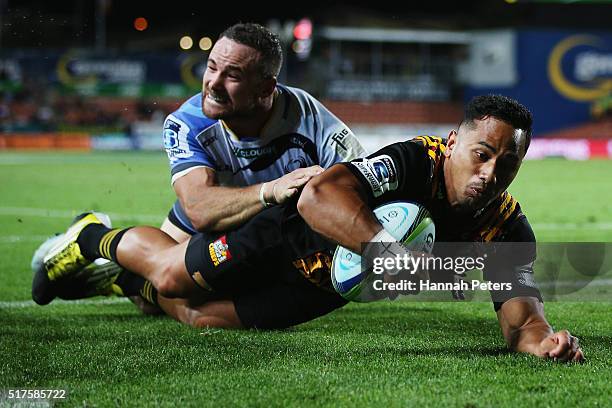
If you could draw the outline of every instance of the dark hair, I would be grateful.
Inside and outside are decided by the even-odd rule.
[[[532,134],[532,126],[533,120],[531,112],[523,105],[513,99],[500,95],[481,95],[473,98],[466,106],[464,118],[462,122],[467,124],[472,125],[474,120],[481,119],[486,116],[490,116],[503,121],[511,125],[515,129],[519,129],[524,131],[526,136],[525,145],[525,153],[529,146]]]
[[[264,78],[270,78],[278,76],[282,63],[282,49],[280,40],[278,36],[265,27],[254,23],[238,23],[228,28],[222,32],[219,38],[225,37],[231,40],[254,49],[260,53],[260,67]]]

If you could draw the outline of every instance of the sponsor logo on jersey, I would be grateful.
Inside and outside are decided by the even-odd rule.
[[[291,173],[293,171],[299,168],[303,168],[308,167],[307,160],[303,157],[298,157],[290,160],[284,167],[285,174]]]
[[[228,245],[226,241],[226,237],[225,235],[209,244],[209,253],[214,266],[217,266],[222,263],[232,258],[231,254],[229,250]]]
[[[217,137],[218,136],[214,135],[208,138],[203,141],[202,142],[202,146],[205,148],[209,146],[214,143],[217,139]]]
[[[254,158],[267,155],[270,155],[274,153],[274,146],[262,146],[264,147],[248,148],[234,148],[234,153],[236,157],[243,158]]]
[[[374,197],[378,197],[387,192],[397,189],[398,185],[397,172],[393,161],[388,155],[383,155],[368,159],[364,159],[360,161],[351,162],[366,179],[372,190]]]
[[[309,144],[313,144],[311,140],[306,137],[303,136],[298,134],[294,134],[290,136],[290,143],[302,149],[305,149]]]
[[[373,162],[372,166],[377,178],[377,180],[381,181],[389,178],[389,171],[387,167],[384,163],[380,162]]]
[[[164,149],[173,149],[179,146],[178,136],[178,132],[180,131],[180,125],[170,119],[168,119],[165,124],[163,132],[164,140]]]
[[[312,164],[319,163],[319,158],[317,153],[317,149],[313,141],[305,136],[298,134],[289,134],[276,138],[267,145],[256,148],[260,156],[253,156],[253,160],[246,165],[241,167],[233,173],[236,174],[240,172],[249,170],[255,172],[262,171],[275,164],[289,149],[299,149],[303,154],[304,160]],[[240,154],[254,154],[241,151]]]
[[[343,128],[343,129],[337,132],[336,132],[331,136],[332,144],[334,144],[334,143],[343,150],[346,151],[348,150],[345,140],[349,134],[349,130],[347,128]]]
[[[164,142],[164,147],[167,153],[168,157],[172,162],[178,159],[192,157],[193,153],[190,149],[187,139],[190,129],[184,122],[171,115],[166,120],[164,124],[163,136]]]
[[[343,161],[349,161],[365,156],[365,151],[358,140],[348,127],[341,123],[334,129],[330,130],[331,135],[329,138],[330,142],[329,142],[336,155]]]

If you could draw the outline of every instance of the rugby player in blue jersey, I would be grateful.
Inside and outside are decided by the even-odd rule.
[[[276,83],[282,64],[282,48],[278,37],[263,26],[255,24],[236,24],[223,32],[211,51],[203,77],[202,92],[193,96],[166,118],[163,132],[164,144],[170,163],[172,184],[178,199],[160,228],[178,242],[183,242],[196,232],[234,229],[267,207],[283,203],[294,195],[308,180],[333,164],[363,156],[365,152],[349,128],[306,91]],[[114,263],[99,265],[93,264],[72,279],[72,285],[64,284],[58,292],[35,298],[41,304],[49,303],[55,296],[68,299],[112,292],[129,297],[145,311],[153,312],[158,309],[149,305],[157,303],[155,289],[145,280],[120,268]],[[40,251],[35,257],[34,264],[40,263]]]
[[[262,210],[268,204],[280,204],[290,197],[313,176],[335,163],[362,156],[364,151],[350,130],[318,101],[303,90],[278,84],[276,79],[280,71],[282,60],[281,46],[278,37],[263,27],[253,24],[237,24],[223,32],[209,55],[207,68],[203,78],[202,92],[189,99],[178,110],[167,117],[164,127],[164,143],[170,162],[173,186],[178,198],[162,228],[181,243],[197,231],[228,230],[240,225]]]

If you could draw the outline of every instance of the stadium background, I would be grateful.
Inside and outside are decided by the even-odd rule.
[[[166,158],[160,146],[163,117],[199,89],[207,53],[221,30],[238,21],[256,21],[280,33],[287,56],[280,81],[307,89],[354,129],[370,152],[387,143],[421,134],[444,135],[460,121],[464,102],[476,94],[495,92],[517,98],[534,112],[535,132],[528,160],[510,191],[519,199],[540,241],[612,241],[612,39],[610,2],[492,1],[390,5],[367,2],[295,3],[270,6],[231,6],[175,1],[170,4],[111,0],[77,0],[60,2],[0,0],[0,351],[0,406],[8,388],[68,388],[68,405],[175,405],[178,401],[195,405],[438,405],[469,406],[610,404],[612,325],[609,302],[547,302],[547,315],[556,328],[568,328],[582,339],[589,364],[570,369],[524,356],[507,355],[490,304],[402,302],[349,306],[332,315],[287,331],[268,333],[189,329],[169,320],[140,317],[130,305],[116,299],[54,304],[41,309],[29,301],[29,260],[35,247],[51,233],[62,230],[72,217],[86,208],[110,212],[116,225],[159,224],[173,201]],[[594,287],[599,299],[610,300],[610,274]]]

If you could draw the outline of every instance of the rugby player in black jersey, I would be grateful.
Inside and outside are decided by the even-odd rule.
[[[91,213],[86,213],[72,224],[66,235],[73,238],[49,255],[42,271],[35,276],[33,293],[57,290],[47,276],[65,277],[97,257],[110,259],[149,280],[160,294],[176,300],[161,299],[160,306],[170,315],[193,326],[278,328],[298,324],[330,312],[347,302],[331,289],[329,271],[334,247],[337,243],[360,254],[362,243],[388,241],[389,237],[373,214],[372,208],[381,203],[395,200],[414,201],[424,205],[431,213],[437,228],[437,241],[482,242],[535,242],[534,234],[518,203],[505,191],[516,175],[529,145],[532,119],[528,109],[508,98],[490,95],[475,98],[467,105],[465,117],[457,131],[452,131],[447,140],[426,136],[388,146],[364,159],[335,165],[309,182],[302,192],[297,204],[274,207],[264,211],[236,230],[217,234],[200,233],[179,245],[159,229],[148,227],[108,229]],[[493,297],[498,318],[504,336],[511,349],[561,361],[582,361],[584,357],[576,338],[566,330],[555,332],[545,318],[540,295],[530,276],[533,258],[523,259],[503,271],[503,279],[514,284],[515,291]]]

